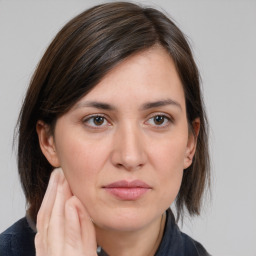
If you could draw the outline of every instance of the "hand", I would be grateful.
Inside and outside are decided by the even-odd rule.
[[[95,230],[92,221],[85,208],[79,200],[79,199],[73,196],[66,179],[61,168],[58,168],[53,171],[41,206],[37,218],[37,233],[35,238],[36,256],[96,256],[97,245],[96,241]]]

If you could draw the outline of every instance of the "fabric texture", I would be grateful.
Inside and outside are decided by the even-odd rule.
[[[197,242],[187,235],[181,232],[175,222],[175,219],[171,211],[172,210],[167,210],[166,220],[164,234],[161,242],[155,256],[210,256],[201,244]],[[36,233],[30,226],[26,218],[24,217],[18,221],[1,234],[0,235],[0,256],[35,256],[34,238]],[[97,254],[100,256],[107,256],[106,252],[103,250]]]
[[[163,237],[155,256],[206,256],[210,256],[210,255],[204,248],[201,244],[194,240],[190,237],[182,232],[180,230],[175,221],[174,215],[170,209],[167,210],[165,229]]]
[[[0,235],[0,256],[35,256],[34,238],[36,233],[32,230],[28,223],[27,219],[24,217],[18,221],[10,227]]]

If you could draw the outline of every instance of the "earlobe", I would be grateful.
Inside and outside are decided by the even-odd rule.
[[[42,152],[46,158],[53,167],[58,167],[61,165],[60,164],[56,150],[56,149],[53,136],[50,132],[50,129],[48,125],[43,122],[44,121],[39,120],[37,123],[36,127],[37,135],[38,133],[39,144]]]
[[[195,155],[197,143],[197,140],[200,129],[200,120],[201,119],[197,118],[192,122],[192,129],[194,130],[189,132],[189,133],[187,146],[184,161],[184,169],[188,168],[191,164],[192,164],[194,155]]]

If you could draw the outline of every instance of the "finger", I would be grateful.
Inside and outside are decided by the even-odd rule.
[[[47,248],[45,246],[43,236],[42,238],[41,233],[37,233],[34,240],[35,242],[36,256],[47,256]]]
[[[56,196],[57,186],[60,176],[59,172],[57,169],[53,171],[50,178],[47,189],[45,194],[40,208],[37,217],[37,229],[42,229],[43,227],[41,224],[49,223],[53,206],[55,201]]]
[[[52,210],[55,200],[56,196],[57,186],[59,178],[59,171],[53,171],[50,178],[49,182],[44,198],[37,216],[37,234],[35,238],[35,244],[37,251],[37,255],[46,255],[47,248],[46,246],[47,236],[47,232],[51,215]]]
[[[65,204],[66,202],[72,195],[69,185],[61,169],[60,174],[60,176],[58,184],[56,194],[56,198],[53,207],[48,230],[48,240],[47,242],[49,251],[54,252],[54,255],[61,255],[61,253],[63,249],[64,235],[65,221]]]
[[[82,251],[87,253],[87,255],[95,255],[96,253],[97,247],[95,230],[91,219],[86,209],[77,197],[74,196],[68,201],[67,206],[67,210],[71,209],[75,210],[76,214],[76,218],[73,217],[73,221],[71,220],[67,221],[67,228],[70,228],[66,232],[69,232],[70,229],[71,224],[75,228],[71,231],[73,232],[67,233],[71,236],[75,229],[80,236],[80,240],[78,237],[77,240],[81,243]],[[71,215],[68,217],[71,218]]]
[[[78,249],[78,250],[82,251],[82,236],[80,222],[77,210],[75,206],[74,197],[72,197],[66,202],[65,207],[65,246],[67,246],[66,250],[65,251],[69,252],[69,254]]]

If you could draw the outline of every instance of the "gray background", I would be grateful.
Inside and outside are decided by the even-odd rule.
[[[256,7],[256,1],[244,0],[223,1],[197,0],[180,0],[158,1],[136,1],[164,9],[175,19],[178,25],[189,37],[202,77],[205,100],[211,128],[210,147],[211,151],[213,176],[212,201],[208,200],[201,217],[192,220],[186,219],[182,229],[199,241],[214,255],[223,256],[256,256],[256,152],[255,148],[256,142]],[[25,201],[17,173],[15,150],[12,150],[13,132],[23,97],[34,69],[44,51],[57,31],[72,17],[92,5],[104,1],[4,1],[0,1],[0,125],[0,200],[1,204],[0,213],[0,232],[25,214]]]

